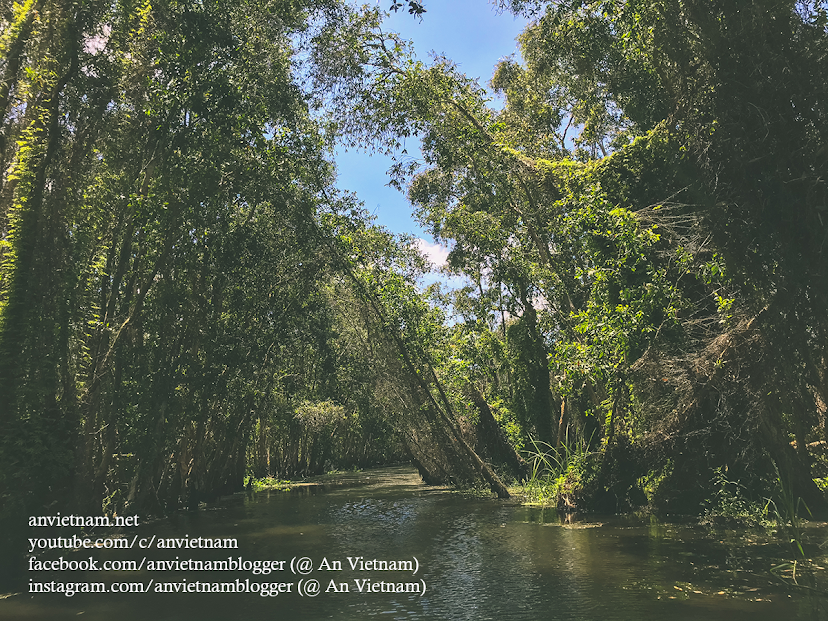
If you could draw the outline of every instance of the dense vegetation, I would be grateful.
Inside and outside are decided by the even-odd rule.
[[[346,467],[411,460],[428,483],[484,484],[506,497],[506,482],[531,475],[526,451],[543,454],[559,505],[617,512],[649,503],[657,512],[699,512],[726,471],[750,497],[770,496],[778,483],[818,515],[828,508],[814,479],[828,474],[813,452],[828,440],[828,134],[828,8],[824,2],[752,0],[608,0],[510,3],[506,8],[533,18],[520,40],[524,60],[507,59],[496,67],[491,85],[504,104],[494,107],[487,92],[443,57],[425,65],[398,37],[382,30],[379,10],[350,8],[333,0],[210,2],[119,2],[30,0],[2,3],[0,118],[0,499],[10,541],[19,515],[56,506],[78,510],[159,513],[240,489],[245,476],[297,476]],[[419,292],[415,280],[428,267],[411,242],[374,227],[354,197],[336,191],[329,149],[335,140],[395,154],[392,183],[406,189],[419,220],[451,248],[448,268],[474,284],[461,290]],[[412,161],[400,147],[412,135],[422,140],[423,162]],[[426,6],[410,2],[409,12],[422,17]]]
[[[473,420],[477,401],[496,407],[502,425],[516,430],[514,441],[529,449],[530,437],[558,450],[573,443],[593,454],[558,482],[560,501],[618,510],[648,501],[662,511],[697,512],[717,469],[724,468],[758,499],[780,478],[815,511],[825,511],[825,501],[813,481],[811,446],[825,446],[827,393],[825,128],[826,8],[822,2],[515,2],[509,7],[535,18],[520,39],[525,63],[507,60],[497,66],[491,86],[506,99],[502,110],[487,105],[486,93],[443,58],[427,66],[407,57],[401,43],[368,19],[353,23],[349,37],[365,42],[348,64],[330,70],[341,77],[333,96],[338,124],[355,139],[394,149],[401,136],[422,136],[425,167],[401,159],[393,170],[423,222],[452,247],[450,267],[476,284],[444,297],[463,318],[453,327],[440,372],[458,401],[456,409]]]

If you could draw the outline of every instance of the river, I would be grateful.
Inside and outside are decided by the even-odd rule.
[[[0,600],[0,619],[157,621],[379,619],[631,621],[661,620],[828,620],[828,598],[807,588],[825,551],[817,545],[828,537],[825,525],[812,525],[807,531],[806,553],[814,555],[809,577],[800,573],[801,586],[789,586],[769,570],[790,555],[788,543],[763,533],[704,529],[695,525],[619,516],[562,523],[555,510],[457,494],[448,489],[426,487],[409,466],[332,476],[286,491],[262,491],[231,496],[212,506],[126,530],[124,538],[156,546],[125,551],[70,552],[62,555],[67,559],[132,560],[145,562],[140,571],[29,571],[27,577],[39,582],[58,581],[153,582],[149,593],[76,593],[71,597],[54,593],[25,593]],[[190,559],[225,560],[236,562],[271,560],[277,569],[266,575],[245,571],[199,571],[179,564]],[[238,547],[230,550],[158,549],[158,540],[199,539],[237,540]],[[191,584],[231,583],[286,592],[273,596],[248,593],[179,592]],[[149,561],[179,561],[148,572]],[[299,573],[300,559],[310,559],[310,573]],[[59,558],[53,550],[42,558]],[[320,585],[313,597],[313,579]]]

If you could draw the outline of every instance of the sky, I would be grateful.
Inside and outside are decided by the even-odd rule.
[[[406,8],[390,15],[384,24],[384,30],[398,32],[406,39],[412,40],[418,58],[427,62],[432,52],[445,56],[454,61],[467,76],[479,78],[481,85],[486,85],[491,77],[498,60],[517,52],[516,36],[524,29],[527,22],[506,12],[497,13],[495,6],[485,0],[426,0],[424,4],[427,10],[421,21],[409,15]],[[387,170],[391,164],[390,158],[351,150],[338,149],[335,157],[338,170],[337,187],[353,191],[365,204],[365,208],[377,216],[377,223],[396,233],[410,233],[420,238],[419,247],[436,264],[444,263],[448,250],[437,246],[432,238],[413,220],[411,207],[404,194],[388,186]],[[391,0],[379,0],[381,8],[388,10]],[[409,152],[414,153],[413,145],[407,145]]]

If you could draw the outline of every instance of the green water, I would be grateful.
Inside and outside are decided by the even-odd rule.
[[[819,587],[819,560],[826,552],[817,545],[828,537],[825,525],[812,525],[807,532],[806,551],[813,559],[808,572],[799,575],[800,587],[788,585],[768,571],[791,554],[786,542],[764,534],[705,529],[689,524],[662,524],[634,518],[607,517],[562,524],[555,511],[489,499],[477,499],[422,485],[413,469],[402,467],[338,476],[314,486],[237,495],[200,511],[187,512],[125,532],[126,537],[236,538],[239,548],[232,550],[152,549],[94,553],[95,559],[242,559],[284,561],[284,569],[265,576],[246,571],[146,571],[96,572],[28,572],[27,577],[42,581],[135,581],[160,583],[252,581],[270,583],[292,583],[291,592],[268,598],[254,593],[158,593],[22,594],[0,600],[1,619],[166,620],[304,619],[599,620],[811,620],[828,619],[828,599],[805,587]],[[417,562],[419,571],[352,570],[348,559]],[[414,584],[426,593],[366,592],[369,583]],[[290,572],[290,559],[311,558],[313,571],[307,576]],[[298,581],[318,580],[321,590],[316,597],[297,595]],[[65,558],[88,559],[89,553],[69,551]],[[53,550],[41,558],[58,558]]]

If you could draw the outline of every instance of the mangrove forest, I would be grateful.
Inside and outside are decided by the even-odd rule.
[[[355,5],[342,0],[0,0],[0,536],[3,548],[22,557],[27,516],[64,514],[162,516],[239,491],[258,478],[294,479],[334,471],[411,463],[427,484],[478,490],[502,498],[525,493],[564,512],[708,516],[726,513],[717,497],[745,507],[792,506],[800,517],[828,518],[828,22],[828,2],[818,0],[501,0],[497,10],[526,19],[517,54],[500,60],[484,84],[447,57],[418,58],[409,42],[385,26],[388,10],[429,21],[429,1]],[[425,286],[422,277],[434,269],[413,238],[379,226],[359,196],[336,185],[335,151],[346,148],[389,155],[388,184],[404,193],[418,222],[449,251],[441,282]]]

